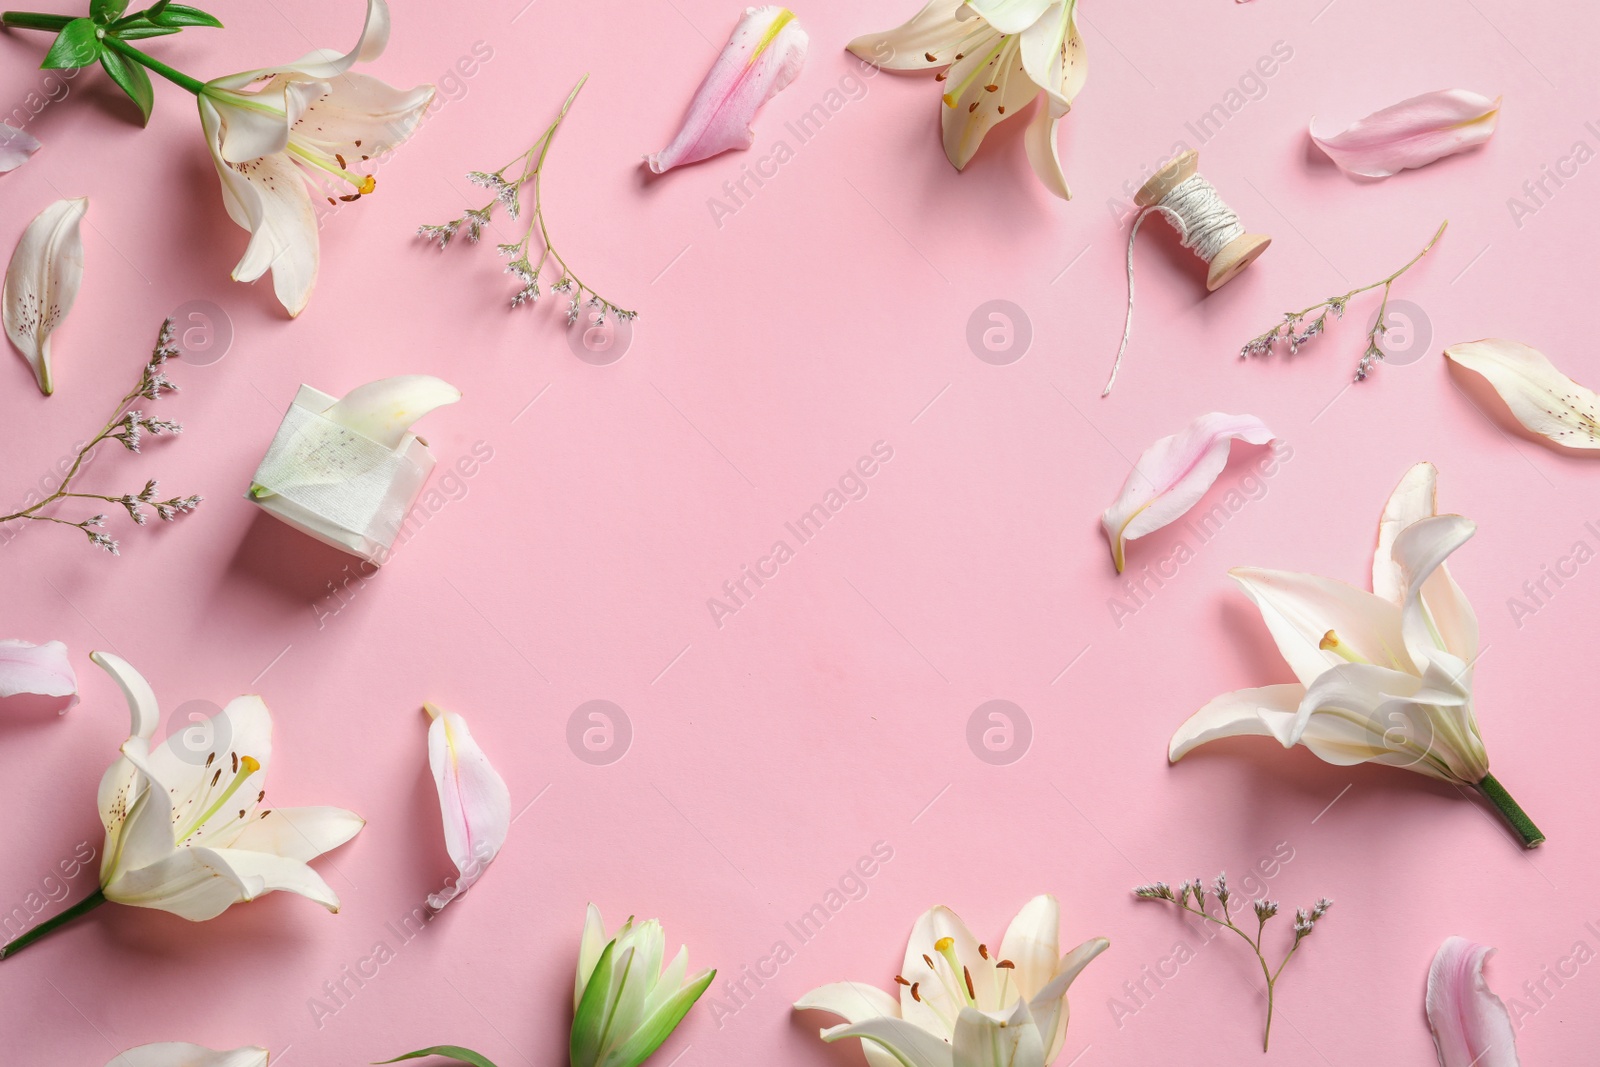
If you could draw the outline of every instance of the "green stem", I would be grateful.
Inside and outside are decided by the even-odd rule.
[[[1486,774],[1476,787],[1497,809],[1520,837],[1526,849],[1536,848],[1547,839],[1521,807],[1492,774]]]
[[[142,65],[195,95],[200,95],[204,88],[204,83],[171,67],[118,38],[108,36],[102,39],[103,44]]]
[[[0,949],[0,960],[8,958],[47,934],[81,916],[107,901],[101,889],[97,889],[94,893],[66,911],[33,927]]]
[[[71,17],[59,15],[30,12],[8,11],[0,13],[0,26],[55,31],[59,31],[72,21]]]

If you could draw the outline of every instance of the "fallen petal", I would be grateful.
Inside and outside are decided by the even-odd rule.
[[[460,874],[454,886],[428,897],[429,906],[437,910],[468,890],[483,874],[505,842],[510,825],[510,797],[507,786],[474,739],[463,717],[430,704],[423,706],[433,720],[428,734],[429,762],[439,794],[446,847]]]
[[[1103,513],[1102,524],[1111,546],[1113,561],[1118,573],[1124,571],[1125,543],[1168,525],[1186,512],[1203,497],[1225,465],[1234,438],[1258,445],[1275,440],[1272,431],[1256,416],[1213,413],[1200,416],[1180,433],[1158,440],[1144,451],[1113,504]]]
[[[1309,126],[1312,139],[1345,173],[1374,178],[1388,177],[1404,169],[1421,167],[1443,157],[1483,144],[1494,133],[1500,102],[1466,90],[1441,90],[1416,96],[1369,115],[1342,130],[1319,132],[1314,118]]]
[[[755,138],[750,124],[764,103],[784,88],[801,72],[809,39],[792,12],[776,5],[748,8],[692,99],[681,129],[671,143],[660,152],[646,157],[647,166],[656,174],[730,150],[748,148]]]
[[[1517,420],[1526,428],[1566,448],[1587,450],[1600,449],[1600,396],[1563,374],[1540,351],[1515,341],[1493,338],[1446,347],[1444,355],[1459,365],[1482,375],[1500,396]]]
[[[167,1042],[137,1046],[122,1052],[108,1063],[105,1067],[267,1067],[269,1050],[259,1047],[248,1047],[218,1052],[202,1046],[187,1043]]]
[[[59,641],[52,641],[37,645],[21,640],[0,640],[0,699],[23,694],[53,697],[70,697],[69,701],[61,710],[62,715],[79,702],[76,678],[68,657],[66,645]]]
[[[1427,979],[1426,1011],[1441,1067],[1520,1067],[1511,1019],[1503,1001],[1489,989],[1482,972],[1486,961],[1495,949],[1454,936],[1445,939],[1433,960]]]
[[[0,173],[12,171],[24,163],[41,147],[40,142],[29,133],[6,124],[0,123]]]
[[[406,375],[377,380],[355,388],[322,413],[327,419],[391,449],[397,447],[414,422],[433,410],[459,401],[462,395],[458,389],[438,378],[425,375]]]
[[[83,252],[79,224],[88,207],[87,197],[60,200],[44,209],[26,228],[10,260],[4,280],[3,319],[6,334],[33,369],[43,394],[54,393],[50,356],[50,336],[73,306],[83,273]]]

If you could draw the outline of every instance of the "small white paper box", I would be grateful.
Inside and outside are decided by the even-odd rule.
[[[247,499],[287,524],[323,542],[380,566],[387,558],[398,533],[436,462],[423,440],[409,432],[393,451],[321,415],[339,399],[306,385],[301,385],[254,477]]]

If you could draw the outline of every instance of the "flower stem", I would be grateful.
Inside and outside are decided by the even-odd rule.
[[[1521,807],[1492,774],[1486,774],[1476,787],[1496,808],[1518,834],[1526,848],[1536,848],[1547,839]]]
[[[0,949],[0,960],[8,958],[42,937],[105,903],[107,899],[102,890],[97,888],[94,893],[66,911],[33,927]]]
[[[6,11],[0,14],[0,26],[55,31],[63,29],[73,19],[68,16],[32,12]]]
[[[118,38],[108,36],[102,39],[103,44],[140,64],[193,94],[198,96],[204,88],[204,83],[171,67]]]

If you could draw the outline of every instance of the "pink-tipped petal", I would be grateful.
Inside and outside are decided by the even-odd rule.
[[[40,142],[29,133],[6,124],[0,123],[0,173],[8,172],[17,168],[27,161],[41,146]]]
[[[79,702],[76,677],[69,660],[66,647],[61,641],[52,641],[37,645],[21,640],[0,640],[0,699],[25,694],[52,697],[70,697],[69,702],[60,711],[64,713]]]
[[[1226,464],[1233,439],[1259,445],[1272,441],[1275,435],[1257,416],[1212,413],[1198,417],[1180,433],[1158,440],[1144,451],[1115,501],[1102,515],[1102,526],[1111,545],[1113,561],[1119,574],[1124,568],[1125,543],[1174,522],[1200,500]]]
[[[755,138],[751,124],[760,108],[798,75],[805,61],[808,37],[791,11],[778,5],[748,8],[691,101],[684,123],[673,141],[660,152],[645,157],[650,170],[658,174],[678,166],[697,162],[728,150],[748,148]]]
[[[433,717],[428,739],[430,765],[438,789],[447,850],[460,873],[454,885],[428,898],[429,906],[438,910],[467,890],[480,878],[506,841],[510,822],[510,796],[506,784],[485,755],[460,715],[426,704],[427,713]]]
[[[1454,936],[1447,938],[1438,951],[1429,970],[1426,993],[1426,1011],[1441,1067],[1520,1067],[1511,1019],[1503,1001],[1490,990],[1483,975],[1484,964],[1495,949]]]
[[[1600,395],[1565,375],[1537,350],[1515,341],[1492,338],[1449,346],[1444,353],[1448,359],[1486,378],[1522,426],[1564,448],[1583,450],[1600,449]]]
[[[1443,157],[1483,144],[1494,133],[1500,102],[1466,90],[1441,90],[1416,96],[1376,112],[1341,130],[1319,132],[1315,118],[1310,125],[1311,138],[1345,173],[1374,178],[1388,177],[1404,169],[1421,167]]]

